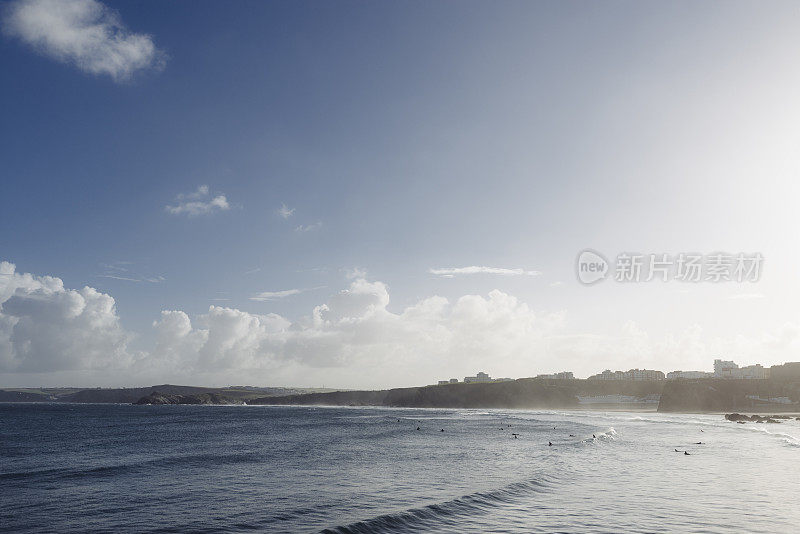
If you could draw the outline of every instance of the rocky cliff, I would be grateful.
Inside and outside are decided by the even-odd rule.
[[[624,397],[627,402],[618,402],[613,398],[603,407],[635,408],[639,405],[636,401],[653,397],[657,400],[663,386],[663,381],[606,381],[522,379],[512,381],[486,383],[454,384],[373,391],[353,391],[269,397],[250,400],[247,404],[292,405],[328,405],[459,408],[528,408],[561,409],[588,407],[583,405],[580,398],[598,398],[602,400],[610,396]]]
[[[747,412],[759,411],[772,412],[800,412],[800,380],[743,380],[697,379],[666,381],[658,408],[659,412],[730,412],[734,411]]]

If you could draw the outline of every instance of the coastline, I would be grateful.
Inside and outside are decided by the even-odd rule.
[[[378,390],[315,390],[296,388],[269,388],[237,387],[215,388],[171,385],[167,384],[141,388],[90,389],[0,389],[0,402],[107,404],[268,405],[295,406],[361,406],[411,408],[498,409],[525,409],[632,412],[649,413],[654,412],[712,414],[739,413],[762,414],[800,414],[800,381],[699,379],[693,380],[628,381],[567,380],[524,378],[510,381],[481,383],[436,385]]]

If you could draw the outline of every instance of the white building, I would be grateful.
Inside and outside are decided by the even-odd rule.
[[[725,379],[765,379],[769,377],[769,370],[758,364],[742,367],[740,368],[735,362],[716,359],[714,362],[714,377]]]
[[[729,378],[731,374],[734,370],[738,369],[738,365],[733,361],[727,361],[719,359],[714,359],[714,377],[719,378]]]
[[[472,383],[491,382],[492,380],[488,374],[484,372],[478,372],[476,376],[472,377],[472,376],[465,377],[464,380],[465,383]]]
[[[565,371],[557,373],[549,374],[541,374],[536,376],[535,378],[540,379],[551,379],[570,380],[575,378],[572,372]]]
[[[649,380],[664,380],[664,374],[662,371],[642,369],[632,369],[628,371],[617,371],[605,370],[601,373],[589,377],[590,380],[632,380],[636,381]]]

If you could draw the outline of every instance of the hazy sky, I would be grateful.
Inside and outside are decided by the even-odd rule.
[[[800,8],[793,2],[264,2],[32,0],[3,2],[0,55],[0,311],[0,385],[141,385],[161,382],[348,387],[413,386],[487,370],[493,376],[521,377],[565,369],[584,377],[607,368],[710,369],[714,357],[769,364],[800,359],[798,228],[800,224]],[[761,253],[764,259],[758,283],[604,282],[584,287],[575,276],[576,256],[588,247],[613,260],[620,253]]]

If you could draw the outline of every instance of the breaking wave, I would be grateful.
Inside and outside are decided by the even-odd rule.
[[[451,526],[455,527],[461,524],[461,518],[488,511],[493,508],[511,504],[533,493],[546,492],[553,482],[546,477],[542,479],[515,483],[499,489],[465,495],[452,500],[395,513],[382,515],[371,519],[322,530],[323,534],[354,534],[380,532],[394,532],[421,529],[434,523],[438,526],[444,527]]]

